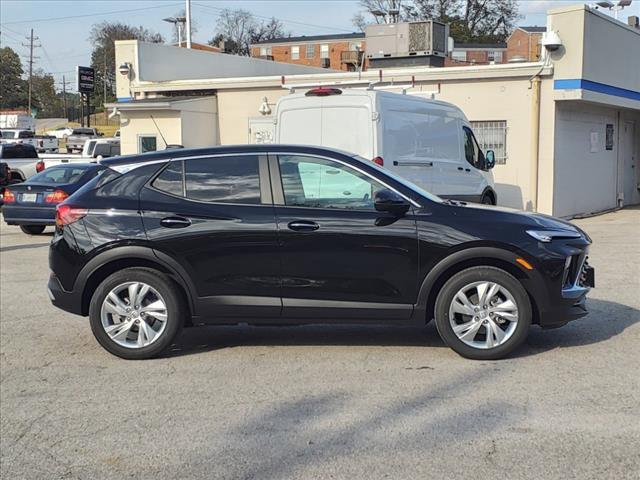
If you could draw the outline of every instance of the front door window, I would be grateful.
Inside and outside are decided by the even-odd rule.
[[[384,188],[383,185],[352,168],[337,162],[321,158],[302,156],[296,156],[280,155],[279,161],[286,206],[332,209],[375,210],[373,200],[376,192]]]

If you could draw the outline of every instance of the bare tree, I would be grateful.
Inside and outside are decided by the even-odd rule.
[[[209,42],[210,45],[218,45],[224,41],[225,52],[229,53],[246,56],[250,55],[250,45],[256,42],[269,40],[288,36],[289,34],[284,30],[282,22],[273,17],[268,21],[259,22],[250,12],[242,9],[224,9],[219,16],[216,34]]]

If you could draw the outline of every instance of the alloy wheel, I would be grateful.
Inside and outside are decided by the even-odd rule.
[[[156,289],[143,282],[126,282],[115,287],[108,293],[103,301],[101,309],[101,317],[102,327],[112,341],[123,347],[135,349],[149,346],[160,338],[166,327],[167,321],[167,307],[165,301]]]
[[[505,343],[515,332],[518,320],[518,308],[513,295],[508,289],[497,283],[489,281],[480,281],[471,283],[463,287],[454,295],[449,308],[449,320],[454,333],[464,343],[474,348],[483,349],[489,349],[497,347]]]

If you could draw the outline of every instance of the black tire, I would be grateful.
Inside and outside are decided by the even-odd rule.
[[[492,195],[490,194],[486,193],[482,196],[481,200],[481,204],[490,205],[495,205],[495,202]]]
[[[441,289],[438,295],[435,306],[435,320],[438,331],[443,341],[457,353],[466,358],[478,360],[494,360],[503,358],[511,353],[520,346],[527,336],[532,318],[532,307],[527,293],[519,281],[509,273],[501,269],[487,266],[470,267],[461,271],[452,276]],[[518,311],[518,320],[511,336],[503,343],[496,347],[485,349],[473,347],[464,342],[454,333],[449,316],[449,307],[458,291],[468,285],[481,281],[488,281],[496,283],[508,290],[514,298]]]
[[[126,359],[135,360],[152,358],[157,356],[172,344],[184,325],[188,309],[178,291],[178,287],[168,276],[154,269],[135,267],[125,269],[114,273],[105,279],[94,292],[91,299],[89,313],[91,328],[94,336],[101,346],[114,355]],[[165,301],[167,313],[166,326],[158,338],[149,345],[138,348],[128,348],[113,341],[105,331],[102,324],[101,315],[102,304],[111,290],[124,283],[133,281],[142,282],[150,286],[158,292]]]
[[[38,235],[43,233],[46,227],[47,226],[41,225],[21,225],[20,228],[21,229],[23,233],[30,235]]]

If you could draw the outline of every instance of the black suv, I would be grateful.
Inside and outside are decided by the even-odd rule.
[[[56,232],[50,248],[49,296],[56,307],[88,317],[97,341],[111,353],[130,360],[155,356],[171,344],[184,325],[249,323],[257,325],[327,323],[423,325],[434,317],[442,339],[459,354],[473,359],[496,359],[509,354],[525,339],[531,323],[554,328],[586,314],[585,297],[594,280],[593,270],[586,261],[590,237],[573,225],[547,216],[439,199],[370,162],[343,152],[303,146],[258,145],[165,151],[102,161],[108,168],[58,207]]]

